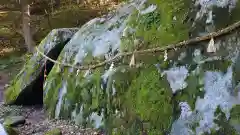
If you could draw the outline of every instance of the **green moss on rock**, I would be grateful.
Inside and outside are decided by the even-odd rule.
[[[25,124],[26,121],[24,117],[22,116],[9,116],[5,118],[3,125],[8,126],[12,126],[13,127],[23,124]]]
[[[137,9],[135,12],[133,12],[128,21],[128,27],[135,29],[135,32],[122,39],[121,48],[123,50],[132,50],[137,47],[134,43],[134,41],[139,39],[139,38],[144,41],[144,46],[141,46],[141,48],[150,48],[158,46],[163,46],[171,43],[175,43],[183,40],[188,39],[189,25],[191,25],[187,23],[183,23],[186,18],[191,1],[187,0],[173,1],[175,0],[148,0],[146,4],[145,3],[145,8],[146,8],[152,4],[156,5],[157,9],[154,11],[150,13],[144,14],[140,14]]]
[[[219,129],[217,130],[212,129],[212,132],[209,134],[212,135],[227,134],[235,135],[239,135],[239,132],[236,131],[234,127],[230,124],[230,120],[228,119],[227,118],[225,113],[223,112],[222,111],[220,107],[221,106],[218,106],[215,112],[216,119],[215,117],[214,122],[214,123],[218,125],[219,127]],[[203,134],[205,135],[209,135],[208,133]]]
[[[20,72],[12,82],[11,86],[6,90],[5,95],[5,102],[8,104],[14,102],[16,102],[15,101],[20,93],[21,93],[23,89],[30,85],[39,75],[43,67],[46,60],[45,58],[36,52],[32,57],[31,59],[27,61],[23,68]],[[51,50],[57,46],[64,46],[66,41],[73,36],[73,34],[79,29],[73,29],[75,28],[71,29],[58,29],[54,30],[45,37],[39,45],[39,47],[38,47],[40,51],[46,53],[44,54],[48,54]]]
[[[195,108],[195,103],[198,97],[203,98],[204,92],[203,86],[204,86],[202,81],[203,81],[204,76],[204,72],[199,72],[201,73],[196,74],[196,72],[192,72],[186,79],[187,87],[181,91],[178,91],[174,97],[177,102],[178,103],[183,102],[187,102],[190,106],[193,111]]]
[[[53,90],[48,90],[49,88],[45,88],[44,94],[45,93],[46,93],[44,99],[45,108],[48,110],[49,114],[50,117],[54,117],[55,115],[55,110],[58,99],[58,94],[59,90],[62,86],[63,82],[62,83],[62,78],[61,74],[56,74],[54,78],[53,78],[47,82],[47,86],[50,87],[52,88],[50,89],[55,89]],[[51,75],[50,73],[48,77],[51,77]],[[54,68],[53,69],[54,71]]]
[[[108,134],[140,134],[145,131],[151,134],[167,134],[171,129],[172,124],[177,116],[175,103],[186,101],[190,106],[193,111],[197,97],[203,95],[203,79],[205,70],[226,70],[231,63],[227,61],[217,61],[206,63],[199,66],[197,62],[193,62],[193,52],[194,48],[184,50],[188,56],[182,63],[177,60],[181,51],[178,52],[174,50],[169,53],[168,61],[163,61],[164,58],[162,54],[135,54],[137,64],[142,63],[140,67],[133,67],[129,68],[129,57],[124,57],[124,59],[114,63],[116,71],[108,76],[108,80],[103,80],[103,73],[106,73],[111,63],[106,64],[105,66],[100,68],[89,70],[89,75],[85,76],[88,71],[81,70],[77,71],[74,69],[63,67],[58,68],[56,64],[48,77],[45,92],[44,103],[50,115],[54,117],[74,120],[78,124],[87,127],[104,128]],[[144,8],[152,4],[158,5],[156,10],[150,13],[142,14],[136,10],[130,16],[125,30],[135,29],[136,31],[132,33],[128,33],[127,36],[121,37],[121,50],[132,50],[163,46],[167,44],[180,41],[188,38],[189,24],[184,22],[187,13],[191,2],[187,0],[176,1],[170,0],[165,1],[161,0],[148,0]],[[101,33],[108,32],[120,26],[121,21],[112,23],[108,23],[110,27],[105,27],[105,21],[101,24],[96,23],[85,25],[82,29],[80,35],[74,44],[69,44],[68,48],[60,55],[58,60],[70,63],[74,63],[79,60],[83,65],[102,60],[103,56],[95,57],[91,56],[95,47],[92,41],[102,40],[94,37],[107,36]],[[183,90],[174,95],[165,77],[162,77],[160,71],[172,67],[182,65],[189,66],[190,74],[187,79],[188,86]],[[192,70],[198,68],[196,67],[200,66],[200,73],[195,74]],[[88,54],[82,59],[77,56],[83,52]],[[162,63],[159,70],[152,64]],[[66,87],[66,91],[61,93],[63,86]],[[144,43],[143,47],[138,44]],[[197,123],[191,127],[195,128]],[[214,67],[219,64],[221,67]],[[85,50],[85,46],[90,47]],[[85,35],[89,36],[89,38],[84,36]]]
[[[232,63],[231,61],[225,60],[217,60],[213,61],[205,62],[203,65],[203,70],[214,71],[220,71],[226,73],[227,71],[227,70]]]
[[[230,123],[233,125],[239,125],[240,123],[240,105],[238,105],[234,106],[231,110],[230,115]]]
[[[124,116],[127,118],[131,118],[129,120],[139,118],[140,120],[145,121],[151,125],[152,126],[148,129],[150,133],[151,132],[156,132],[154,133],[162,134],[169,129],[173,119],[172,114],[173,116],[173,110],[171,102],[172,94],[172,92],[165,78],[162,78],[160,74],[154,66],[150,66],[150,67],[141,70],[140,74],[137,78],[132,81],[131,85],[126,93],[125,98],[124,104],[126,108],[124,109],[129,110],[128,114],[130,115],[128,116]],[[158,131],[154,131],[154,128],[155,129],[159,129]]]
[[[57,128],[53,128],[55,129],[52,129],[44,134],[45,135],[62,135],[61,130]]]
[[[15,129],[12,127],[8,126],[4,126],[4,128],[8,134],[9,135],[19,135],[19,134],[16,129]]]

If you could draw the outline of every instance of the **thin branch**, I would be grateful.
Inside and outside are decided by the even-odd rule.
[[[54,60],[47,56],[38,49],[38,47],[36,47],[36,51],[45,58],[50,61],[56,64],[61,65],[68,67],[76,68],[74,65],[68,64]]]
[[[52,28],[52,27],[50,19],[50,15],[45,8],[45,15],[46,15],[48,20],[48,24],[50,28],[51,30]]]
[[[180,42],[176,44],[171,44],[167,46],[163,47],[160,47],[143,50],[136,51],[132,52],[128,52],[120,53],[108,60],[106,60],[97,64],[91,65],[81,66],[77,66],[70,64],[64,63],[54,60],[50,58],[40,51],[39,52],[38,47],[36,50],[44,57],[54,63],[68,67],[72,67],[73,68],[82,70],[95,69],[99,67],[103,66],[108,63],[115,62],[119,58],[125,56],[130,56],[134,53],[135,54],[143,54],[150,53],[163,52],[167,50],[173,50],[173,49],[189,45],[194,45],[195,43],[199,43],[199,42],[208,40],[212,38],[216,38],[229,33],[232,31],[233,31],[240,27],[240,21],[239,21],[223,29],[216,32],[209,33],[208,35],[187,40]]]

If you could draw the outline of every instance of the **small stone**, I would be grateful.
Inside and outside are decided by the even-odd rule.
[[[15,127],[22,124],[25,124],[26,121],[24,117],[22,116],[8,116],[4,121],[3,125],[8,126]]]
[[[56,128],[53,129],[45,133],[45,135],[62,135],[62,133],[60,129]]]

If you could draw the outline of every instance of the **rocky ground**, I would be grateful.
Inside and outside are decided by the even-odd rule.
[[[12,126],[14,130],[16,130],[18,134],[19,135],[47,135],[47,132],[52,131],[60,131],[62,135],[94,135],[99,134],[95,131],[91,129],[84,129],[68,121],[64,120],[49,120],[46,116],[43,108],[34,106],[35,107],[29,107],[11,106],[7,106],[1,105],[0,112],[2,116],[0,116],[1,117],[5,117],[5,120],[4,122],[3,118],[1,121],[3,124],[6,120],[6,118],[12,118],[10,119],[15,123],[14,117],[22,117],[24,118],[24,122],[19,122],[16,126]],[[48,135],[61,135],[59,134],[52,134],[52,133]],[[7,117],[6,116],[6,114],[11,114]]]
[[[5,83],[6,85],[9,80],[7,75],[6,74],[6,73],[0,71],[0,102],[3,98],[3,94],[5,85]]]
[[[97,132],[91,129],[84,129],[68,121],[62,120],[50,120],[48,119],[44,110],[42,106],[23,107],[19,106],[7,106],[3,104],[3,94],[5,85],[10,81],[9,77],[7,72],[2,72],[1,70],[0,75],[0,122],[1,124],[6,123],[6,119],[8,118],[13,119],[17,117],[17,120],[20,116],[20,119],[16,121],[12,119],[12,122],[17,123],[15,122],[20,121],[17,125],[11,126],[17,133],[19,135],[48,135],[47,134],[47,132],[52,132],[48,134],[49,135],[61,135],[59,134],[66,135],[93,135],[98,134]]]

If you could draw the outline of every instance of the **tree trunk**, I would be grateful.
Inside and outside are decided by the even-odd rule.
[[[59,8],[61,3],[61,1],[59,0],[55,0],[56,6],[56,8]]]
[[[22,6],[22,26],[23,34],[25,41],[26,47],[27,45],[28,52],[32,53],[34,50],[35,43],[34,42],[32,38],[30,23],[31,19],[30,21],[30,6],[27,2],[23,1],[21,1],[22,3],[21,2]]]

